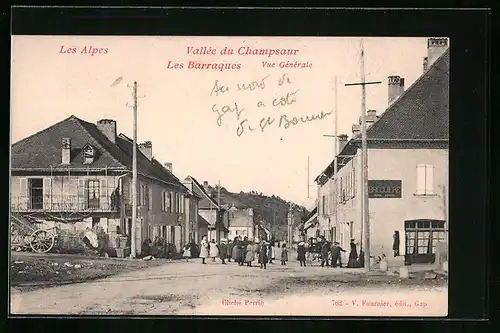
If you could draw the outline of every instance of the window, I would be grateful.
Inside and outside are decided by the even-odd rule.
[[[406,254],[419,255],[435,254],[437,243],[445,240],[445,232],[444,225],[445,221],[433,220],[418,220],[414,221],[405,221],[406,247]]]
[[[43,186],[44,182],[42,178],[30,178],[29,181],[29,195],[31,207],[29,208],[34,209],[42,209],[43,207],[43,198],[44,188]]]
[[[349,237],[351,240],[354,236],[354,222],[350,222],[349,225]]]
[[[83,164],[91,164],[94,160],[95,153],[94,149],[91,145],[87,144],[82,150],[83,150],[83,157],[84,159]]]
[[[434,194],[433,183],[433,172],[434,168],[432,165],[418,164],[417,167],[417,188],[416,195],[430,195]]]
[[[99,208],[100,196],[100,184],[99,180],[89,180],[87,184],[88,189],[87,193],[88,193],[87,197],[88,201],[88,208]]]
[[[324,216],[326,213],[326,199],[324,195],[322,197],[322,212],[321,212]]]

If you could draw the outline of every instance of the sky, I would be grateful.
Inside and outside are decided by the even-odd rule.
[[[351,135],[352,124],[357,123],[361,114],[361,87],[344,85],[360,81],[360,38],[334,37],[190,37],[130,36],[12,36],[11,105],[11,139],[13,143],[48,127],[72,115],[93,123],[101,119],[114,119],[117,123],[117,132],[133,137],[132,87],[127,86],[138,81],[138,142],[152,141],[153,157],[159,161],[172,163],[174,173],[180,180],[189,175],[214,185],[219,183],[231,192],[257,191],[310,207],[315,199],[314,179],[332,161],[334,139],[323,136],[334,134],[336,117],[338,133]],[[427,53],[427,38],[394,38],[372,37],[363,39],[365,54],[365,75],[367,81],[381,81],[381,84],[367,86],[366,107],[380,114],[388,107],[387,76],[398,75],[405,78],[405,90],[422,74],[422,62]],[[240,49],[293,50],[284,55],[237,54]],[[279,68],[282,62],[304,64],[303,68]],[[189,64],[216,64],[214,68],[189,68]],[[230,64],[233,68],[219,70],[217,64]],[[193,53],[205,46],[205,54]],[[233,54],[220,54],[224,50],[233,50]],[[293,124],[293,116],[300,120]],[[95,49],[95,54],[84,52]]]

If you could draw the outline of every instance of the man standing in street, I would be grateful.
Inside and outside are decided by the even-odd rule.
[[[326,261],[327,268],[329,266],[328,259],[330,248],[330,244],[327,240],[323,240],[321,247],[321,267],[324,267]]]
[[[337,262],[339,263],[339,267],[342,268],[341,253],[342,252],[346,252],[345,250],[340,247],[338,242],[334,242],[331,250],[332,252],[332,258],[331,267],[337,267]]]

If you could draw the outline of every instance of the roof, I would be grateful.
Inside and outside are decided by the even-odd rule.
[[[201,199],[198,204],[198,208],[201,209],[219,209],[219,206],[216,200],[211,197],[205,190],[203,186],[193,177],[191,176],[186,177],[190,179],[191,179],[193,183],[194,187],[193,192],[198,195]]]
[[[37,170],[41,171],[60,168],[83,169],[90,168],[128,171],[132,170],[132,156],[133,142],[122,134],[116,137],[116,143],[111,142],[94,124],[87,122],[73,115],[47,128],[13,144],[12,149],[12,170]],[[154,159],[150,160],[137,149],[137,161],[139,174],[180,188],[187,191],[186,187],[170,172]],[[66,165],[61,164],[61,150],[62,140],[66,137],[71,138],[70,164]],[[82,148],[88,143],[96,150],[94,161],[90,166],[83,163]]]
[[[198,222],[199,224],[203,224],[209,226],[210,226],[210,224],[205,218],[198,214]]]
[[[396,142],[400,144],[423,143],[427,145],[433,144],[437,147],[446,147],[449,139],[449,65],[450,57],[448,48],[436,61],[429,66],[428,70],[415,81],[380,117],[376,122],[367,129],[367,140],[370,145]],[[361,140],[361,132],[350,139],[339,155],[354,155]],[[324,171],[314,180],[323,184],[333,175],[334,169],[333,160]],[[338,161],[338,171],[344,165]]]

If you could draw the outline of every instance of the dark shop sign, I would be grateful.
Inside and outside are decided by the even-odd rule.
[[[402,188],[402,180],[368,180],[368,190],[369,198],[401,198]]]

